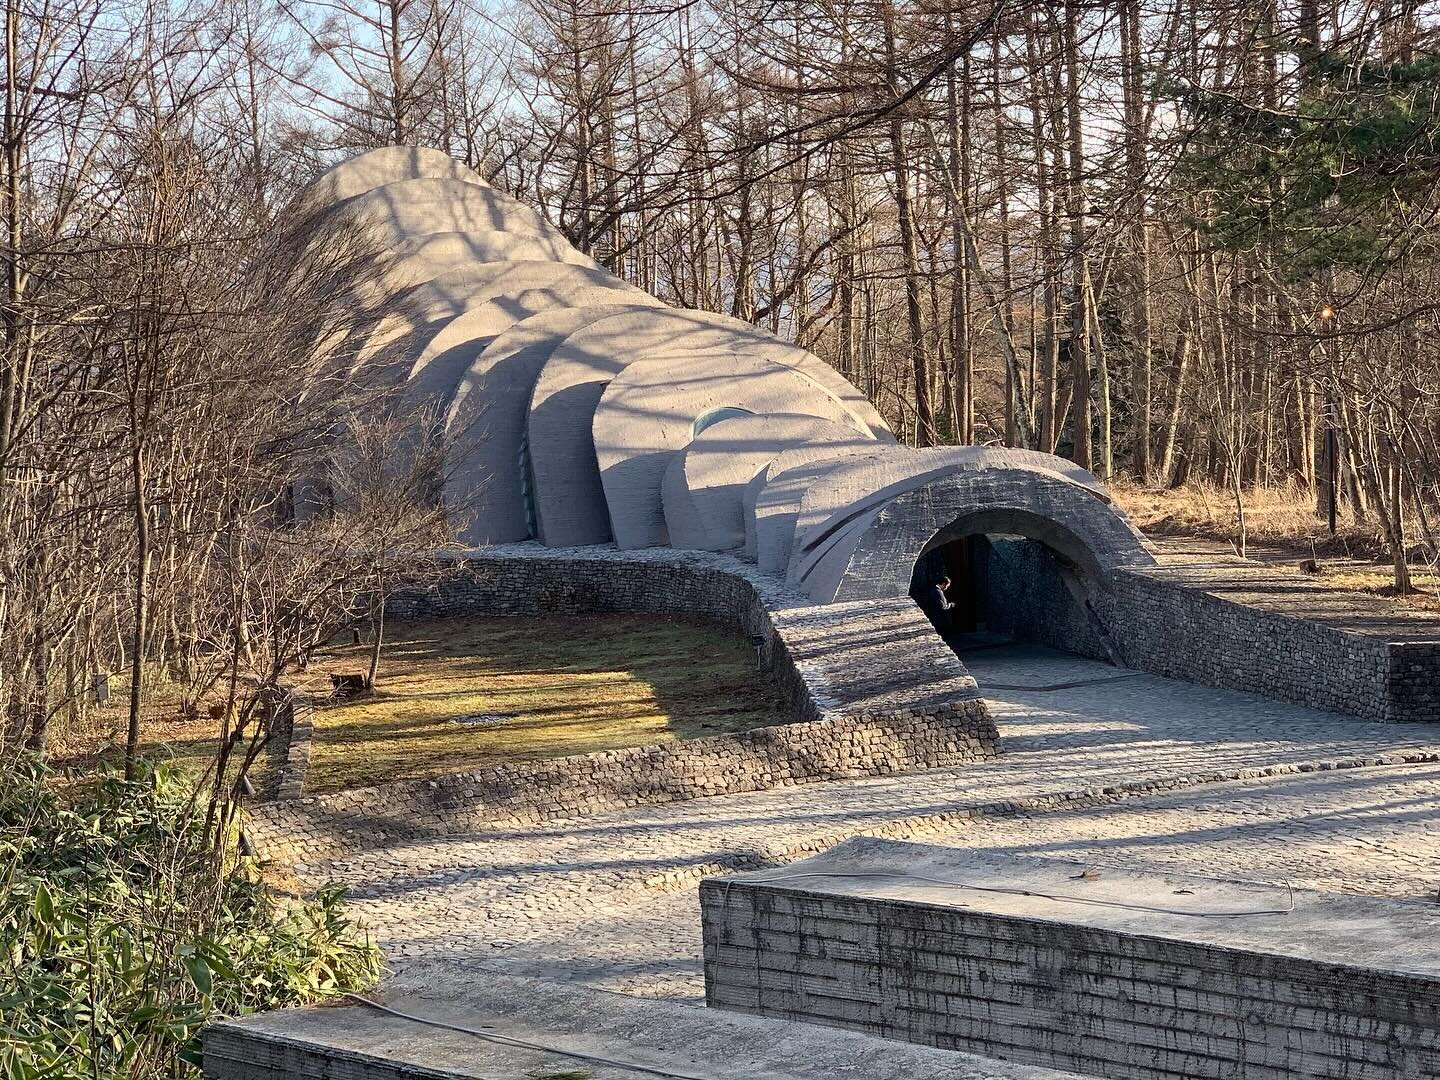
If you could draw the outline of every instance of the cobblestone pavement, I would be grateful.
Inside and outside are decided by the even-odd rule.
[[[1012,852],[1235,876],[1290,879],[1296,884],[1415,897],[1434,895],[1440,876],[1434,832],[1440,813],[1440,726],[1375,726],[1239,694],[1168,681],[1034,648],[1011,646],[964,654],[981,685],[1064,688],[986,691],[1001,727],[1003,756],[993,762],[931,773],[816,785],[651,807],[547,827],[432,840],[368,853],[312,871],[348,884],[355,904],[390,953],[395,988],[462,986],[477,964],[582,981],[635,993],[691,998],[699,994],[699,945],[694,883],[704,874],[802,857],[862,831]]]

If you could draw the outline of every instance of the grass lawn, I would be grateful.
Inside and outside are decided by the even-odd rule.
[[[655,615],[587,615],[539,618],[499,617],[453,619],[393,625],[388,629],[377,692],[317,709],[306,793],[320,793],[394,780],[427,778],[509,760],[544,758],[728,733],[783,722],[785,714],[778,687],[768,675],[757,673],[749,642],[730,629]],[[333,648],[311,666],[311,674],[365,671],[367,646]],[[455,718],[478,713],[504,717],[481,725],[457,723]]]
[[[221,735],[221,722],[202,710],[200,716],[183,716],[179,707],[184,695],[181,688],[158,673],[146,678],[140,730],[140,754],[158,762],[174,762],[195,777],[202,777],[213,764]],[[102,762],[122,763],[128,718],[129,679],[124,672],[112,677],[110,701],[107,706],[90,705],[82,722],[61,715],[53,722],[49,751],[52,762],[63,767],[84,770],[96,769]],[[273,739],[260,753],[250,773],[251,782],[263,792],[272,779],[283,747]],[[222,700],[223,687],[217,688],[208,700]],[[233,753],[244,754],[243,745]]]

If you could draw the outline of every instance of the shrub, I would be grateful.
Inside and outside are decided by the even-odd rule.
[[[323,891],[311,900],[279,900],[261,884],[251,859],[239,857],[235,834],[213,839],[185,776],[167,767],[148,768],[132,783],[108,772],[66,786],[32,759],[0,765],[0,1077],[4,1080],[106,1080],[195,1076],[201,1025],[216,1017],[314,1001],[371,984],[380,974],[379,951],[345,914],[339,890]]]

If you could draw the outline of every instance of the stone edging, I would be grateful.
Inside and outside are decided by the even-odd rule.
[[[288,718],[288,736],[286,753],[276,788],[276,799],[282,801],[301,799],[312,750],[314,705],[310,694],[296,688],[286,687],[282,706]]]
[[[247,833],[263,858],[303,866],[394,843],[520,826],[713,795],[742,793],[828,780],[851,779],[965,765],[994,755],[997,737],[993,720],[981,703],[970,702],[931,712],[905,715],[826,718],[706,738],[559,758],[512,762],[432,780],[403,782],[248,807]]]
[[[391,618],[481,615],[582,615],[589,612],[653,612],[711,619],[750,635],[786,694],[793,720],[786,724],[723,736],[561,758],[506,763],[466,773],[300,799],[312,728],[308,710],[298,710],[280,801],[251,807],[249,833],[265,856],[300,864],[394,842],[576,817],[649,804],[813,782],[956,766],[995,755],[998,735],[992,717],[970,674],[908,597],[817,606],[757,569],[727,555],[659,549],[624,553],[611,548],[548,549],[534,543],[486,548],[458,558],[456,570],[433,591],[397,596],[390,605]]]

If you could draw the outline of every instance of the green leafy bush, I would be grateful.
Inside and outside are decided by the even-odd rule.
[[[0,1077],[4,1080],[108,1080],[195,1076],[200,1027],[213,1017],[310,1002],[371,984],[381,971],[378,949],[345,915],[339,891],[323,891],[312,900],[280,901],[262,885],[250,860],[239,856],[234,834],[215,839],[184,775],[160,766],[130,783],[110,773],[61,787],[34,761],[0,764]]]

